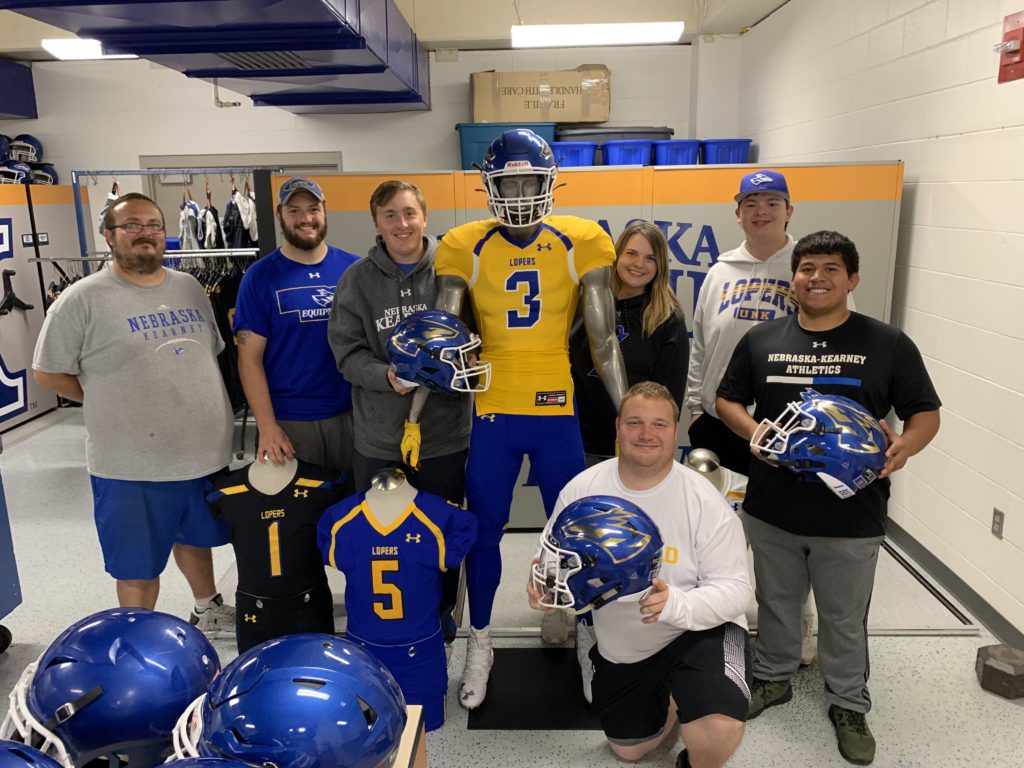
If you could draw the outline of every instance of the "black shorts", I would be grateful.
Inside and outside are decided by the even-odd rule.
[[[334,633],[333,598],[331,591],[325,579],[323,583],[295,595],[271,598],[256,596],[239,591],[235,592],[236,628],[236,640],[239,654],[264,641],[289,634],[309,632]]]
[[[745,722],[749,710],[752,679],[747,631],[732,622],[712,629],[685,632],[667,646],[650,657],[634,663],[616,664],[602,657],[597,645],[590,654],[595,666],[592,709],[609,740],[626,744],[641,743],[657,736],[667,721],[670,694],[677,704],[679,722],[686,723],[710,714],[722,714]]]

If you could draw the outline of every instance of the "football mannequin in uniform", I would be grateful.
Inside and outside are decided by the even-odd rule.
[[[493,658],[490,631],[491,611],[501,575],[500,542],[524,456],[528,456],[549,517],[560,489],[584,467],[582,440],[575,411],[567,347],[569,330],[580,299],[596,369],[613,402],[619,403],[626,388],[625,368],[615,333],[615,313],[610,281],[615,255],[612,239],[595,222],[570,216],[551,215],[557,168],[549,145],[532,131],[514,128],[494,140],[485,155],[482,176],[493,218],[449,229],[438,246],[434,264],[438,280],[437,308],[458,316],[468,299],[482,343],[481,358],[492,365],[489,390],[477,394],[467,467],[467,501],[479,524],[477,544],[465,559],[471,624],[466,665],[460,690],[460,704],[471,709],[483,703]],[[419,451],[419,423],[429,392],[421,386],[414,396],[401,449],[409,464],[415,465]]]

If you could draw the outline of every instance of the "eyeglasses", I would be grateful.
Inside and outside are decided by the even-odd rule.
[[[153,222],[145,224],[137,222],[127,222],[127,223],[111,225],[110,229],[116,229],[120,228],[131,234],[137,234],[141,232],[145,229],[148,233],[156,234],[165,232],[165,225],[161,223],[157,223]]]

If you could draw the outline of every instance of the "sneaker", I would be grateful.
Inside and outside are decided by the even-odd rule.
[[[568,639],[570,625],[573,619],[566,610],[556,610],[549,613],[544,614],[541,621],[541,637],[543,642],[550,644],[557,645],[565,643]]]
[[[482,629],[470,627],[467,643],[467,657],[459,692],[460,704],[467,709],[474,709],[480,706],[486,697],[488,679],[494,660],[494,654],[491,642],[491,630],[489,626]]]
[[[801,660],[800,662],[801,666],[807,666],[811,664],[815,661],[817,649],[817,639],[814,633],[815,623],[814,615],[804,615],[802,622]]]
[[[829,707],[828,715],[837,733],[838,748],[841,754],[848,762],[858,765],[868,765],[872,763],[875,755],[875,740],[866,722],[865,714],[833,705]]]
[[[590,651],[597,643],[595,632],[593,626],[576,621],[576,653],[581,672],[583,693],[588,704],[592,702],[592,683],[594,675],[594,665],[590,658]]]
[[[751,701],[747,720],[752,720],[761,714],[764,709],[789,702],[793,695],[791,683],[787,681],[770,681],[754,678],[751,690]]]
[[[234,606],[224,603],[222,596],[218,594],[207,608],[201,612],[194,608],[190,615],[190,623],[204,633],[208,638],[213,639],[229,638],[234,636],[236,628],[235,619],[235,610]]]

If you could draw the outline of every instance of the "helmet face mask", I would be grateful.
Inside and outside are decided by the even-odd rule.
[[[511,227],[529,227],[540,223],[553,210],[553,193],[558,170],[552,152],[546,141],[530,130],[514,129],[505,132],[491,143],[485,155],[481,173],[488,199],[489,210],[501,225]]]
[[[21,184],[27,181],[31,182],[33,178],[33,173],[31,168],[23,162],[11,159],[0,162],[0,184]]]
[[[180,712],[210,684],[220,667],[216,652],[200,631],[178,618],[153,611],[112,609],[95,614],[70,625],[23,674],[10,694],[10,708],[0,728],[0,736],[31,744],[67,768],[81,768],[91,761],[104,758],[130,768],[146,768],[159,763],[171,752],[171,735]]]
[[[775,421],[764,419],[760,424],[764,428],[750,444],[764,455],[770,463],[787,468],[807,479],[824,483],[840,498],[849,498],[875,480],[886,464],[887,441],[877,419],[858,403],[849,398],[835,395],[822,395],[812,389],[806,389],[801,395],[801,402],[791,402]]]
[[[660,571],[663,544],[659,530],[651,518],[632,502],[612,496],[591,496],[582,498],[568,505],[548,522],[541,536],[541,557],[532,567],[532,579],[542,606],[582,612],[599,609],[608,603],[626,596],[645,592]]]
[[[361,647],[331,635],[308,633],[285,636],[253,647],[228,664],[208,692],[196,700],[175,727],[175,757],[222,757],[255,765],[283,768],[382,768],[392,765],[406,721],[404,696],[391,674],[378,660]]]
[[[21,134],[14,137],[10,142],[8,151],[10,159],[22,162],[29,163],[42,161],[43,153],[42,144],[34,136],[27,134]]]
[[[472,362],[470,355],[477,355],[481,345],[479,337],[469,331],[463,322],[456,316],[439,310],[423,310],[411,314],[398,323],[387,341],[387,351],[398,378],[409,387],[423,385],[434,391],[461,392],[483,392],[490,387],[491,363]]]

